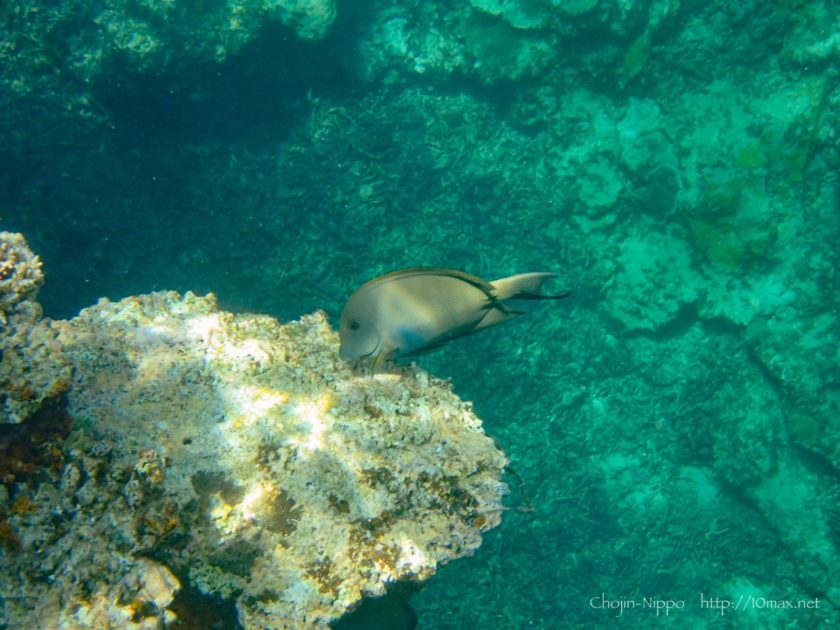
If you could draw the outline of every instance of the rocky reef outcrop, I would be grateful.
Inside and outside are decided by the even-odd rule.
[[[184,586],[233,603],[244,628],[324,627],[368,596],[382,595],[396,581],[427,579],[442,563],[471,554],[481,543],[482,533],[500,524],[506,461],[468,405],[455,396],[448,385],[413,367],[398,374],[356,375],[337,358],[338,339],[321,311],[283,325],[268,316],[220,312],[214,297],[167,292],[99,302],[68,321],[35,321],[22,333],[2,337],[6,408],[20,392],[7,385],[24,374],[34,410],[1,427],[0,555],[4,567],[0,587],[7,602],[0,624],[85,628],[161,627],[179,617],[178,592]]]

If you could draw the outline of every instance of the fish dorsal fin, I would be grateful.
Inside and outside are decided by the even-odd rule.
[[[418,267],[399,270],[388,273],[368,281],[365,286],[370,285],[390,282],[396,280],[409,277],[426,275],[431,276],[439,276],[455,278],[460,280],[479,289],[489,297],[494,299],[494,287],[489,283],[476,276],[461,271],[441,268],[427,268]]]

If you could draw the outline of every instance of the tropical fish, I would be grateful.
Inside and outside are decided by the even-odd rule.
[[[340,323],[340,357],[347,361],[373,361],[373,372],[385,361],[429,352],[454,339],[471,334],[511,319],[522,313],[509,307],[504,301],[510,299],[559,299],[569,296],[567,292],[555,295],[542,295],[538,292],[543,282],[558,275],[548,272],[525,273],[489,282],[461,271],[431,268],[412,268],[382,275],[367,282],[351,295],[342,311]]]

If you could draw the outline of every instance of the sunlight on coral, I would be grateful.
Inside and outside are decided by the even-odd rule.
[[[232,426],[227,430],[223,430],[224,436],[224,442],[229,452],[236,452],[242,444],[242,440],[237,436],[235,432],[237,429],[241,429],[241,426]]]
[[[227,521],[229,518],[233,509],[230,505],[225,502],[218,497],[215,496],[210,499],[214,505],[210,511],[210,517],[217,522]]]
[[[295,410],[296,415],[307,422],[310,427],[310,431],[304,440],[296,438],[291,439],[290,442],[300,447],[305,451],[311,451],[325,448],[324,438],[326,433],[329,428],[329,420],[327,416],[327,412],[332,405],[331,398],[327,395],[321,397],[316,401],[306,401],[298,404]]]
[[[416,544],[406,537],[400,541],[400,557],[398,562],[398,566],[406,568],[413,572],[419,572],[430,564],[430,560]]]
[[[191,338],[195,339],[199,339],[206,342],[210,339],[212,333],[220,332],[222,328],[218,314],[211,314],[203,316],[191,318],[188,322],[188,333]]]
[[[269,354],[256,339],[248,339],[238,344],[229,343],[224,345],[222,354],[222,358],[232,362],[244,360],[251,360],[261,365],[265,365],[269,363],[271,359]]]
[[[252,520],[256,517],[253,509],[255,505],[262,497],[265,493],[267,488],[265,484],[261,483],[258,483],[251,488],[245,495],[239,506],[240,511],[243,519]]]
[[[242,422],[245,424],[251,424],[256,421],[263,418],[274,408],[287,402],[289,398],[288,394],[284,392],[280,392],[264,388],[247,386],[237,388],[232,397],[240,408],[242,416]]]

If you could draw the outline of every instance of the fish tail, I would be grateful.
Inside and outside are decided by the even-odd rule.
[[[496,280],[490,283],[495,288],[495,297],[500,300],[511,299],[560,299],[568,296],[569,292],[552,295],[543,295],[538,292],[545,281],[558,276],[558,274],[550,272],[532,272],[512,276]]]

